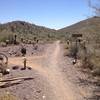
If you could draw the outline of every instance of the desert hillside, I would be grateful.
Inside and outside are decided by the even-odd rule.
[[[0,24],[0,34],[1,40],[8,37],[10,35],[15,34],[20,37],[22,37],[26,39],[26,38],[29,39],[34,39],[32,38],[37,37],[41,40],[43,40],[45,37],[45,39],[49,37],[51,37],[49,36],[56,32],[54,29],[50,29],[42,26],[38,26],[34,24],[31,24],[27,22],[21,21],[12,21],[14,22],[9,22],[4,24]]]
[[[43,40],[47,41],[51,40],[52,41],[57,39],[64,40],[71,38],[71,34],[78,33],[83,34],[84,38],[90,41],[90,40],[94,41],[93,40],[97,42],[100,42],[100,17],[95,17],[97,16],[90,18],[89,18],[85,20],[79,22],[70,26],[63,28],[59,30],[56,30],[48,28],[42,26],[38,26],[34,24],[31,24],[27,22],[21,21],[17,21],[9,22],[4,24],[0,24],[0,40],[3,40],[9,36],[9,35],[16,34],[20,37],[18,38],[22,37],[26,39],[33,39],[34,37],[38,37],[39,39],[43,41]]]
[[[83,34],[84,37],[90,40],[97,40],[95,41],[100,42],[100,17],[95,17],[97,16],[90,18],[89,18],[85,20],[79,22],[68,27],[66,27],[62,29],[58,30],[58,32],[66,35],[77,33]]]

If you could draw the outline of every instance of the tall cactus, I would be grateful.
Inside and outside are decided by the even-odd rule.
[[[17,35],[15,33],[14,38],[14,44],[17,44],[17,40],[15,39],[17,39]]]

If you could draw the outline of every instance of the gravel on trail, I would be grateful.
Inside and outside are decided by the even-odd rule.
[[[10,74],[3,76],[1,80],[4,79],[16,79],[12,81],[9,81],[6,85],[1,82],[0,83],[1,84],[0,89],[0,97],[3,95],[8,94],[13,95],[16,99],[17,100],[100,100],[100,98],[91,98],[92,94],[93,96],[93,92],[97,87],[93,84],[91,84],[84,80],[88,80],[91,81],[91,77],[87,74],[82,72],[79,68],[73,65],[72,64],[73,59],[67,56],[63,56],[64,50],[63,45],[61,45],[59,41],[57,41],[53,44],[51,44],[39,45],[39,48],[36,50],[33,49],[32,45],[27,45],[27,54],[26,56],[28,60],[27,63],[27,69],[25,70],[21,70],[22,67],[23,69],[23,58],[20,56],[16,57],[15,54],[15,53],[11,55],[10,56],[8,51],[12,49],[12,47],[5,47],[0,49],[0,52],[3,52],[9,56],[9,62]],[[17,46],[15,46],[13,50],[15,52],[19,47]],[[15,68],[15,69],[12,68],[16,67]]]

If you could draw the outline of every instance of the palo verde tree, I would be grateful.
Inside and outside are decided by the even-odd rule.
[[[92,8],[92,9],[95,14],[95,16],[96,16],[100,17],[100,0],[88,0],[89,7]],[[94,1],[96,2],[93,2]]]

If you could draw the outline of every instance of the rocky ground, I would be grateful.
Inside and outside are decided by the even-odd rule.
[[[38,49],[36,50],[33,49],[35,48],[31,45],[27,45],[27,54],[26,56],[27,60],[27,64],[28,68],[25,70],[21,70],[22,67],[23,69],[23,57],[21,56],[19,51],[20,49],[20,47],[18,46],[0,47],[0,52],[2,52],[9,56],[9,67],[11,71],[10,74],[3,76],[1,80],[10,79],[16,79],[12,81],[2,82],[0,82],[0,100],[95,100],[100,100],[100,82],[97,83],[96,78],[94,78],[89,74],[87,72],[83,72],[81,68],[76,65],[73,65],[72,63],[73,59],[67,56],[64,56],[64,50],[63,45],[61,45],[59,41],[54,42],[56,43],[50,44],[39,44]],[[19,69],[11,69],[15,66],[19,67],[17,68]],[[14,99],[10,98],[10,96],[8,95],[12,95]],[[7,95],[5,99],[4,99],[6,94]],[[16,56],[16,54],[19,54],[19,55]],[[6,99],[8,98],[9,98],[11,99]],[[14,54],[9,54],[12,53]]]

